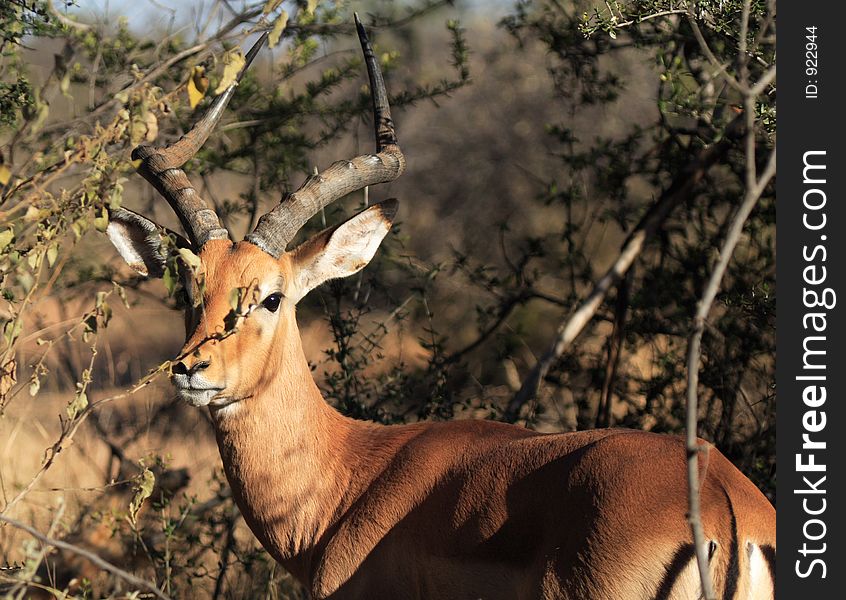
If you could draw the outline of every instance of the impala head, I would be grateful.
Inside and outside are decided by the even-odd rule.
[[[137,147],[132,157],[140,161],[139,172],[162,194],[175,211],[188,237],[169,232],[179,248],[188,248],[201,259],[198,267],[182,262],[178,271],[187,297],[186,344],[172,368],[173,382],[179,394],[194,406],[225,406],[248,398],[297,351],[301,354],[294,312],[295,304],[309,291],[327,280],[357,273],[370,261],[390,227],[398,205],[391,199],[367,209],[343,223],[322,232],[290,251],[286,248],[301,227],[324,206],[358,189],[397,178],[406,165],[397,143],[382,75],[358,17],[356,23],[370,79],[378,153],[333,163],[325,172],[309,177],[298,190],[285,196],[280,203],[259,220],[257,227],[241,241],[233,244],[218,218],[192,186],[181,167],[196,153],[210,134],[234,92],[235,84],[218,96],[194,128],[175,143],[165,148]],[[123,209],[112,210],[107,233],[123,258],[140,274],[160,277],[165,271],[166,258],[159,226],[139,214]],[[245,71],[265,40],[266,33],[247,54]]]

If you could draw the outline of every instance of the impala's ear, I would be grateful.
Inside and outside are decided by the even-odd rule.
[[[161,227],[152,221],[135,212],[122,208],[110,210],[108,227],[106,233],[118,252],[131,268],[143,276],[160,277],[164,274],[165,258],[162,250]],[[172,232],[168,232],[175,236],[179,247],[190,247],[189,242],[184,238]]]
[[[289,298],[297,302],[311,290],[327,280],[349,276],[359,271],[369,263],[381,242],[390,229],[399,203],[394,199],[390,199],[368,208],[340,225],[326,230],[316,235],[295,249],[292,254],[294,275],[292,288],[288,293]]]

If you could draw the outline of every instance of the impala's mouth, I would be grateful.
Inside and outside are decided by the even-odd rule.
[[[213,387],[198,388],[192,387],[177,387],[176,390],[178,396],[189,404],[196,407],[208,406],[218,394],[223,391],[223,388]]]

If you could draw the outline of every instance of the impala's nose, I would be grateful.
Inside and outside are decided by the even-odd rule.
[[[185,362],[181,361],[172,366],[172,370],[173,374],[190,376],[206,369],[210,366],[210,360],[200,360],[189,367]]]
[[[178,395],[190,404],[196,406],[207,406],[217,394],[223,390],[224,386],[208,380],[203,372],[210,366],[210,360],[206,359],[190,364],[184,360],[172,365],[172,380]]]

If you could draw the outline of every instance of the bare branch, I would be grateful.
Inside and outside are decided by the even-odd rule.
[[[637,17],[627,21],[615,24],[615,27],[618,29],[658,18],[675,15],[684,14],[688,13],[687,9],[672,9],[670,10],[662,11]]]
[[[257,16],[261,11],[261,6],[237,15],[206,41],[198,43],[174,55],[164,62],[153,67],[141,78],[121,90],[125,95],[139,88],[171,70],[173,66],[193,56],[206,51],[217,42],[227,40],[231,32],[241,24]],[[92,121],[96,117],[120,105],[120,94],[114,94],[111,98],[98,106],[86,114],[66,122],[60,122],[44,127],[41,131],[45,133],[59,129],[68,129],[80,123]],[[244,38],[251,32],[243,32],[232,35]]]
[[[765,88],[772,83],[776,76],[776,65],[773,65],[758,81],[755,85],[750,88],[749,95],[754,97],[763,93]]]
[[[508,405],[504,417],[509,422],[517,421],[521,407],[537,396],[547,371],[570,345],[594,316],[610,288],[618,282],[641,252],[645,244],[655,233],[674,208],[686,200],[710,168],[724,155],[744,129],[744,115],[739,115],[726,128],[724,138],[701,150],[697,156],[679,175],[646,214],[628,236],[618,257],[576,311],[559,327],[554,340],[526,378],[521,388]]]
[[[727,70],[727,65],[720,63],[709,47],[696,21],[695,15],[693,11],[694,4],[692,2],[688,11],[688,20],[692,31],[702,51],[711,63],[717,68],[719,72],[731,86],[741,93],[745,93],[745,89]]]
[[[698,454],[701,450],[697,441],[698,409],[698,374],[701,355],[701,341],[705,326],[705,320],[715,298],[721,281],[742,232],[743,226],[764,190],[776,171],[776,153],[775,148],[770,155],[767,167],[759,180],[747,192],[743,202],[732,222],[720,251],[720,257],[710,278],[698,306],[689,342],[687,364],[688,371],[686,441],[688,456],[689,508],[688,517],[692,527],[699,568],[706,600],[715,598],[713,590],[708,572],[707,552],[701,522],[699,506],[699,487]]]
[[[55,8],[53,0],[48,0],[47,5],[49,11],[62,25],[83,31],[89,30],[92,26],[75,21],[63,14]]]
[[[0,520],[28,533],[43,543],[81,556],[100,568],[109,572],[134,586],[148,590],[162,600],[171,600],[154,583],[141,579],[106,561],[94,553],[74,545],[44,535],[28,525],[12,518],[0,515]]]
[[[625,278],[619,283],[612,331],[608,339],[606,366],[595,422],[596,428],[610,427],[611,423],[613,387],[623,348],[625,337],[625,329],[629,300],[629,294],[634,270],[630,270]]]

